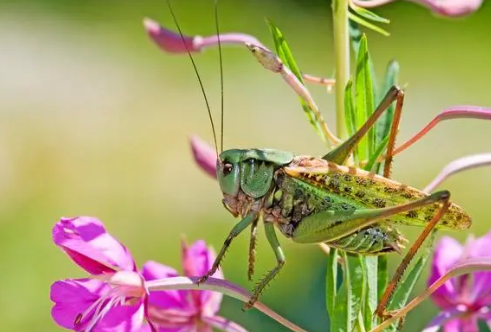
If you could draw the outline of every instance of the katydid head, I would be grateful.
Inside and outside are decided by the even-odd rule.
[[[201,78],[198,72],[197,67],[185,41],[183,35],[173,11],[168,0],[169,10],[173,18],[189,57],[191,61],[201,89],[206,105],[215,143],[215,149],[218,156],[216,168],[218,180],[223,194],[236,197],[241,190],[248,196],[256,199],[264,196],[271,187],[272,184],[274,171],[279,167],[291,162],[293,158],[293,154],[289,152],[271,149],[232,149],[223,151],[224,98],[223,89],[223,70],[220,34],[218,24],[218,11],[217,0],[215,2],[215,21],[218,45],[220,72],[221,102],[221,118],[220,155],[217,137],[209,103]]]
[[[290,152],[272,149],[232,149],[224,151],[220,154],[217,160],[217,178],[222,191],[226,195],[237,196],[241,189],[247,195],[253,198],[259,198],[264,196],[270,188],[273,180],[274,171],[278,168],[291,162],[294,155]]]

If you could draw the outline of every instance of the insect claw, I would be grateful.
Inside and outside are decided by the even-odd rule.
[[[243,312],[245,312],[251,309],[254,305],[254,304],[257,300],[258,299],[254,299],[251,297],[247,303],[245,303],[242,309]]]
[[[406,242],[404,243],[409,243],[409,240],[406,238],[402,236],[399,236],[399,241]]]
[[[402,255],[403,254],[402,249],[406,248],[402,245],[398,243],[394,243],[396,244],[391,244],[391,246],[397,253]]]

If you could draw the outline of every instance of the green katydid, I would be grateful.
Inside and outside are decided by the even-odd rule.
[[[404,97],[403,91],[393,85],[373,113],[357,132],[323,157],[297,156],[290,152],[272,149],[232,149],[223,151],[223,136],[221,147],[222,152],[218,154],[218,147],[214,127],[211,120],[217,154],[217,177],[223,196],[223,204],[232,215],[241,219],[229,233],[211,268],[198,282],[203,282],[217,270],[225,253],[233,240],[247,228],[251,227],[248,277],[252,278],[254,267],[255,239],[259,222],[263,222],[267,239],[276,257],[277,264],[256,286],[246,308],[252,307],[265,287],[278,273],[285,263],[285,256],[276,235],[276,228],[285,236],[299,243],[322,243],[351,253],[373,255],[401,252],[405,240],[395,226],[399,224],[421,226],[424,230],[407,253],[386,290],[375,313],[383,318],[386,306],[404,271],[419,248],[434,228],[459,230],[466,229],[471,225],[471,217],[458,206],[449,201],[450,193],[444,190],[429,194],[389,179],[390,170]],[[360,141],[394,101],[396,106],[385,156],[383,176],[345,165]],[[273,53],[254,45],[247,45],[261,63],[267,67],[275,66]],[[188,49],[188,54],[191,60],[207,103],[208,113],[212,121],[210,108],[194,61]],[[184,38],[170,5],[168,6],[185,45]],[[217,22],[218,44],[221,64],[221,48]],[[222,99],[222,127],[223,123],[223,103]]]

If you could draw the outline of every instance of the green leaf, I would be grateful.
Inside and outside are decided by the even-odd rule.
[[[358,58],[358,54],[361,41],[363,35],[357,23],[353,21],[349,21],[349,33],[351,41],[351,45],[356,58]],[[374,100],[379,100],[380,96],[379,92],[377,88],[378,87],[372,59],[369,57],[369,64],[371,71],[372,81],[374,92]]]
[[[356,132],[357,128],[356,115],[354,107],[352,87],[352,80],[350,79],[347,83],[345,90],[344,96],[345,116],[347,129],[350,136]],[[356,165],[358,163],[358,151],[356,148],[353,152],[353,157]]]
[[[364,170],[371,171],[372,171],[373,168],[378,158],[382,154],[385,149],[387,145],[389,140],[389,136],[386,136],[385,138],[378,146],[370,157],[368,162],[364,168]],[[377,173],[379,173],[379,169],[376,169]]]
[[[479,319],[478,322],[478,328],[479,332],[491,332],[491,330],[489,326],[485,320]]]
[[[378,23],[389,24],[390,22],[391,21],[378,15],[362,7],[360,7],[354,4],[355,3],[350,3],[350,8],[355,12],[361,17]]]
[[[388,282],[388,259],[387,255],[380,255],[378,258],[378,282],[377,291],[378,289],[377,303],[379,303],[382,296],[387,286]]]
[[[342,331],[351,332],[358,318],[361,308],[362,301],[365,293],[365,277],[362,258],[360,255],[350,255],[345,252],[342,252],[342,256],[344,261],[344,269],[343,282],[336,297],[336,304],[334,310],[334,314],[330,316],[331,318],[331,331]]]
[[[356,71],[355,93],[356,105],[356,111],[357,117],[356,121],[358,125],[365,123],[368,118],[374,111],[374,94],[372,76],[372,70],[370,64],[370,57],[369,55],[366,36],[362,35],[358,51]],[[360,160],[368,159],[373,153],[375,149],[375,128],[371,128],[368,132],[367,137],[361,140],[358,148]]]
[[[351,41],[352,48],[354,52],[356,59],[358,56],[358,51],[362,36],[363,35],[357,23],[353,21],[349,21],[349,33]]]
[[[282,32],[271,20],[267,19],[268,24],[273,37],[274,42],[277,55],[278,55],[285,65],[287,65],[290,69],[300,81],[300,82],[304,83],[300,70],[294,59],[290,49],[286,41]]]
[[[388,137],[391,128],[395,110],[395,103],[392,103],[386,111],[382,114],[380,118],[375,125],[376,125],[376,142],[382,142]],[[397,85],[398,80],[398,76],[400,68],[397,61],[394,60],[388,63],[386,70],[384,83],[382,89],[382,96],[379,100],[379,103],[383,97],[389,90],[392,86]],[[380,173],[381,169],[382,163],[378,163],[375,169],[376,173]]]
[[[386,112],[381,116],[376,125],[377,127],[377,144],[385,139],[389,134],[394,114],[395,106],[393,102]],[[381,97],[383,97],[389,90],[393,85],[397,85],[398,81],[399,69],[400,71],[399,63],[394,60],[388,63],[386,70],[384,84],[383,84]],[[381,100],[377,101],[380,102]]]
[[[338,264],[338,251],[332,247],[329,255],[327,263],[326,284],[326,304],[328,312],[330,317],[334,314],[335,306],[335,301],[337,293]]]
[[[425,266],[433,251],[433,245],[436,232],[435,229],[431,234],[424,252],[407,275],[399,284],[395,291],[389,304],[387,307],[387,310],[395,310],[403,308],[406,304],[411,293],[420,277]],[[397,329],[397,324],[394,324],[384,331],[390,332],[388,331],[395,332]]]
[[[347,83],[345,90],[344,98],[345,114],[346,123],[348,131],[348,134],[351,136],[357,129],[356,116],[353,101],[352,86],[352,84],[353,86],[351,78]]]
[[[378,272],[378,257],[374,256],[366,256],[364,260],[364,268],[366,276],[367,284],[367,290],[365,298],[363,311],[364,325],[366,330],[370,330],[376,325],[375,318],[373,314],[377,306],[378,300],[378,292],[377,288],[378,284],[377,280]]]
[[[348,13],[348,18],[353,21],[365,27],[381,34],[385,36],[389,36],[391,34],[390,33],[383,29],[377,26],[358,16],[352,13]]]
[[[303,78],[300,70],[294,58],[281,30],[274,24],[271,20],[267,19],[268,24],[274,41],[275,47],[276,52],[278,56],[282,61],[284,65],[288,67],[304,86]],[[322,130],[321,125],[318,121],[314,113],[310,107],[303,99],[299,97],[299,100],[304,111],[310,123],[314,128],[317,133],[322,139],[324,143],[328,141],[328,138],[324,135]]]

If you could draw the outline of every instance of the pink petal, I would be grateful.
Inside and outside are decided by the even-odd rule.
[[[181,310],[186,310],[187,306],[187,301],[186,297],[187,291],[170,290],[168,291],[152,291],[149,296],[149,302],[154,305],[162,309],[166,309],[173,308]],[[143,265],[141,273],[146,281],[161,279],[178,276],[178,273],[173,269],[154,261],[148,261]]]
[[[192,136],[190,141],[193,155],[194,158],[199,167],[204,170],[207,174],[216,179],[216,169],[217,155],[215,151],[212,147],[196,136]]]
[[[203,317],[202,318],[203,322],[207,323],[208,325],[217,329],[217,330],[229,332],[246,332],[248,331],[241,326],[237,324],[222,317],[216,316],[205,316]]]
[[[199,52],[205,48],[217,46],[220,39],[220,44],[234,44],[242,46],[246,43],[250,43],[264,47],[262,43],[255,37],[241,33],[220,33],[220,38],[218,38],[218,35],[214,35],[206,37],[196,36],[181,36],[180,34],[167,29],[161,26],[156,22],[146,17],[143,22],[145,28],[148,34],[157,45],[163,50],[170,53],[176,53]]]
[[[412,0],[430,8],[434,12],[444,16],[457,17],[468,15],[476,11],[481,7],[483,0]]]
[[[85,313],[91,306],[105,294],[111,290],[111,287],[106,284],[94,279],[69,279],[55,282],[51,287],[50,298],[55,304],[52,310],[52,316],[56,323],[61,326],[68,329],[78,331],[84,331],[88,326],[88,321],[79,323],[75,325],[75,322],[80,315]],[[144,311],[143,300],[133,305],[121,305],[111,308],[102,318],[90,332],[140,332],[149,331],[148,327],[143,325],[144,319]]]
[[[204,241],[201,240],[196,242],[189,248],[183,240],[182,243],[182,262],[184,274],[189,277],[198,276],[202,276],[210,270],[216,257],[216,255],[213,249],[207,247]],[[223,295],[217,292],[204,291],[197,293],[193,293],[195,296],[195,305],[200,308],[201,312],[205,315],[212,316],[216,314],[219,310]],[[211,276],[216,278],[223,279],[224,277],[222,271],[219,269]]]
[[[430,192],[434,190],[441,183],[450,176],[454,174],[465,170],[488,165],[491,165],[491,153],[486,153],[484,154],[479,154],[467,156],[453,161],[443,168],[442,170],[435,178],[423,191]]]
[[[58,281],[52,284],[50,292],[50,298],[55,304],[51,312],[53,318],[57,324],[67,329],[74,330],[75,326],[74,322],[79,314],[84,313],[93,303],[99,299],[102,294],[110,289],[108,285],[97,280],[91,279],[68,279],[66,280]]]
[[[472,13],[476,11],[481,7],[483,0],[408,0],[426,7],[433,11],[433,12],[444,16],[455,17],[459,17],[467,15]],[[397,0],[353,0],[355,5],[366,8],[371,8],[381,6],[395,1]]]
[[[455,319],[454,318],[459,316],[463,313],[455,309],[449,309],[451,310],[441,312],[428,323],[425,327],[422,332],[435,332],[439,331],[442,326],[446,326],[448,323],[450,327],[451,326],[450,321],[455,321]]]
[[[145,322],[145,308],[143,304],[143,300],[141,300],[137,303],[132,305],[123,305],[112,308],[96,326],[93,332],[150,332],[150,328]]]
[[[462,330],[460,328],[461,324],[459,319],[455,319],[448,322],[444,325],[443,331],[446,332],[462,332]]]
[[[447,236],[443,236],[436,246],[432,260],[432,267],[430,276],[428,280],[428,285],[432,284],[443,275],[461,258],[463,251],[463,247],[454,239]],[[456,283],[455,279],[451,279],[443,284],[443,285],[432,294],[432,299],[442,308],[447,308],[452,307],[454,301],[458,295],[458,290],[455,283]]]
[[[162,27],[156,22],[146,17],[143,22],[145,28],[148,34],[155,43],[163,50],[170,53],[181,53],[194,52],[198,52],[201,50],[195,46],[194,39],[201,37],[196,37],[182,36],[179,34],[171,31]]]
[[[488,306],[491,302],[491,272],[475,272],[473,275],[471,289],[469,289],[469,300],[477,306]],[[467,244],[465,250],[468,254],[469,257],[491,257],[491,232],[488,232],[487,234],[471,241]]]
[[[76,218],[62,218],[54,227],[52,233],[54,243],[66,252],[74,262],[91,274],[100,274],[109,272],[113,272],[118,269],[130,271],[136,271],[136,267],[131,255],[127,249],[106,231],[103,224],[98,219],[90,217],[78,217]]]

